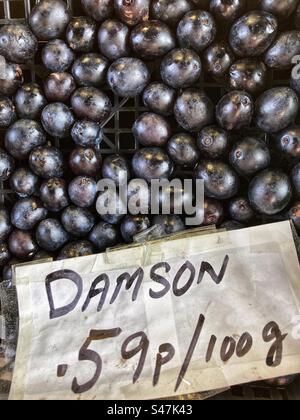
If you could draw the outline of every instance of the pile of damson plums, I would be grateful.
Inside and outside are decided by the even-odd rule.
[[[300,77],[300,6],[298,0],[264,0],[260,1],[229,0],[81,0],[82,16],[74,17],[63,0],[42,0],[33,8],[26,24],[14,23],[0,27],[0,54],[6,60],[0,69],[0,125],[1,129],[0,177],[5,189],[13,192],[0,210],[0,265],[3,269],[3,279],[10,277],[10,264],[49,256],[61,259],[101,252],[118,244],[132,242],[135,235],[156,224],[167,234],[185,229],[184,218],[177,215],[108,215],[100,217],[96,210],[97,183],[102,177],[117,180],[120,174],[148,181],[183,176],[204,180],[206,193],[204,225],[213,224],[230,229],[291,218],[300,230],[300,126],[296,125],[299,111]],[[124,98],[140,97],[147,110],[134,123],[132,134],[140,147],[131,158],[115,154],[101,157],[102,127],[113,111],[112,99],[115,95]],[[36,61],[39,56],[47,73],[41,84],[24,82],[24,70]],[[270,85],[275,76],[284,82]],[[71,150],[63,146],[72,138]],[[133,182],[127,194],[135,194]],[[60,138],[60,148],[54,140]]]

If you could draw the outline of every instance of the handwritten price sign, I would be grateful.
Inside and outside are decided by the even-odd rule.
[[[16,365],[10,399],[149,399],[217,389],[236,384],[300,372],[300,340],[292,334],[294,326],[293,319],[299,315],[300,303],[300,271],[290,225],[286,222],[227,233],[221,233],[177,239],[116,251],[108,254],[17,268],[16,275],[20,312],[20,330]]]

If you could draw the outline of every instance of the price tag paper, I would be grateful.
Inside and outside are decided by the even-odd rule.
[[[16,278],[20,315],[20,331],[15,369],[10,399],[153,399],[223,388],[232,385],[300,372],[300,337],[299,330],[300,288],[300,270],[290,224],[285,222],[237,231],[217,233],[156,242],[94,256],[16,268]]]

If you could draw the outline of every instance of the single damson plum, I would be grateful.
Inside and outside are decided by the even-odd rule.
[[[239,130],[246,126],[250,126],[252,119],[254,110],[254,106],[253,101],[250,95],[243,91],[232,91],[227,94],[221,99],[217,105],[216,112],[216,117],[217,121],[221,127],[229,131],[234,130]]]
[[[172,137],[169,141],[167,145],[167,151],[170,157],[175,164],[182,166],[193,167],[199,161],[200,155],[199,151],[197,147],[195,139],[187,133],[178,133]]]
[[[102,131],[99,123],[93,121],[87,120],[80,120],[76,121],[71,131],[71,135],[73,140],[78,146],[87,147],[95,147],[99,145],[102,139]]]
[[[142,232],[146,230],[151,226],[150,221],[148,217],[144,215],[137,215],[133,216],[131,215],[127,215],[123,220],[121,226],[121,233],[123,238],[126,243],[132,243],[134,240],[134,238],[137,234]]]
[[[277,145],[280,151],[284,153],[287,157],[300,159],[300,126],[294,126],[288,128],[277,135],[276,138]]]
[[[44,82],[44,86],[45,94],[48,100],[52,102],[67,102],[70,98],[73,93],[76,89],[76,84],[74,79],[71,74],[63,72],[58,73],[53,73],[48,76]]]
[[[203,127],[212,123],[214,118],[214,107],[213,103],[209,97],[206,93],[199,89],[194,88],[190,88],[183,91],[178,97],[175,104],[174,111],[175,116],[177,121],[179,125],[183,127],[185,130],[195,132],[200,131]]]
[[[74,63],[72,69],[72,73],[76,81],[79,86],[89,86],[98,87],[103,84],[106,80],[106,73],[109,65],[109,61],[100,54],[92,53],[81,55]]]
[[[57,256],[57,260],[62,260],[72,258],[76,258],[86,256],[93,255],[95,251],[93,244],[91,242],[84,240],[80,241],[76,241],[68,243],[60,252],[58,258]]]
[[[29,119],[33,119],[31,120],[37,119],[40,115],[43,109],[46,105],[47,101],[41,88],[38,84],[34,83],[29,83],[22,86],[17,92],[14,99],[15,104],[18,115],[20,118]]]
[[[105,222],[101,222],[94,226],[89,235],[89,239],[95,246],[99,252],[103,252],[107,249],[115,246],[119,243],[120,237],[119,228],[111,224]]]
[[[264,53],[272,43],[276,37],[278,26],[277,19],[272,15],[264,11],[255,10],[247,13],[238,19],[231,28],[229,39],[230,44],[235,54],[242,57],[258,56]]]
[[[201,223],[205,226],[211,225],[215,225],[217,226],[221,224],[224,218],[224,209],[223,205],[221,201],[210,198],[205,198],[204,205],[204,214],[203,223]]]
[[[20,66],[16,64],[10,63],[6,63],[5,68],[2,74],[0,74],[0,93],[4,95],[10,96],[14,94],[17,90],[22,85],[24,80],[23,76],[23,72]]]
[[[153,219],[153,225],[158,225],[161,230],[162,235],[169,235],[180,232],[184,230],[185,230],[185,225],[181,217],[177,215],[155,215]]]
[[[93,205],[96,199],[97,191],[97,183],[93,178],[84,176],[78,176],[71,181],[69,185],[68,190],[69,196],[72,203],[79,207],[89,207]]]
[[[153,82],[147,86],[147,87],[144,91],[143,95],[143,99],[144,105],[152,111],[156,113],[164,116],[168,116],[172,115],[174,107],[176,96],[176,91],[172,88],[160,82]]]
[[[251,58],[249,59],[242,59],[236,62],[230,67],[229,72],[229,84],[232,89],[237,90],[242,90],[246,91],[251,94],[255,95],[262,92],[266,86],[267,80],[267,69],[264,63]]]
[[[59,178],[52,178],[43,182],[40,187],[40,198],[43,203],[45,208],[52,212],[58,212],[60,211],[69,205],[69,201],[66,180]]]
[[[256,176],[252,181],[249,187],[249,199],[252,208],[260,213],[268,215],[273,215],[278,213],[285,209],[288,205],[292,196],[292,187],[288,176],[280,170],[265,170]]]
[[[299,102],[297,94],[289,87],[277,87],[266,91],[257,99],[255,106],[256,117],[255,118],[257,126],[262,130],[269,133],[276,133],[286,128],[295,121],[299,108]]]
[[[74,206],[68,206],[63,212],[61,218],[62,223],[66,231],[72,235],[78,237],[83,237],[87,235],[93,227],[95,223],[95,218],[93,214],[87,209]]]
[[[36,36],[40,40],[48,40],[52,39],[57,38],[63,35],[66,28],[71,18],[70,12],[67,5],[65,1],[61,0],[43,0],[34,6],[29,17],[29,23],[32,30]]]
[[[116,155],[111,155],[105,158],[103,162],[102,169],[102,178],[110,179],[114,181],[116,185],[124,185],[128,183],[131,177],[130,165],[126,159],[122,156],[115,154]]]
[[[135,138],[140,144],[146,147],[161,147],[165,145],[171,136],[171,127],[168,121],[163,117],[157,114],[151,113],[144,113],[134,123],[132,131]]]
[[[0,267],[2,267],[6,265],[10,259],[11,256],[9,250],[8,245],[4,242],[0,242]]]
[[[231,218],[236,221],[242,223],[250,223],[253,219],[255,216],[255,214],[253,210],[250,205],[249,201],[247,197],[236,197],[231,200],[228,207],[228,211]]]
[[[152,60],[163,56],[166,54],[176,46],[176,40],[172,32],[166,24],[160,21],[156,20],[150,20],[145,22],[144,22],[135,27],[131,33],[131,42],[134,53],[139,57],[146,60]]]
[[[222,157],[228,152],[229,148],[229,137],[227,132],[221,128],[213,125],[214,126],[208,126],[203,128],[198,135],[197,144],[200,151],[204,156],[208,158],[217,159]]]
[[[75,55],[71,48],[62,40],[57,39],[51,41],[46,44],[42,51],[42,60],[45,67],[49,70],[53,72],[64,72],[70,68],[75,58]]]
[[[101,168],[102,158],[99,152],[92,148],[76,147],[71,153],[69,157],[69,165],[72,172],[76,175],[80,175],[94,177],[99,177],[101,173]]]
[[[0,208],[0,241],[2,241],[6,240],[12,229],[12,226],[10,220],[10,215],[8,210],[4,208]]]
[[[136,176],[149,182],[153,179],[168,179],[172,172],[173,166],[168,156],[163,149],[159,148],[144,148],[137,151],[134,156],[132,162],[132,167],[134,172]]]
[[[95,21],[90,18],[85,16],[80,17],[73,17],[68,26],[66,32],[66,38],[67,42],[71,49],[77,53],[87,53],[92,52],[96,44],[97,34],[97,26]]]
[[[8,60],[20,64],[25,63],[33,59],[37,51],[38,47],[38,43],[36,38],[27,25],[20,24],[12,24],[0,27],[0,55],[2,55]]]
[[[151,13],[154,18],[165,22],[171,25],[176,25],[180,20],[187,12],[191,11],[192,7],[190,0],[152,0],[151,3]]]
[[[15,107],[12,101],[8,98],[4,96],[0,96],[0,128],[5,128],[9,127],[12,123],[14,123],[17,117]]]
[[[53,137],[65,138],[70,136],[71,129],[75,121],[74,115],[67,105],[59,102],[55,102],[50,104],[45,107],[42,113],[41,120],[43,127],[47,133]]]
[[[98,22],[100,22],[110,17],[113,13],[114,8],[113,4],[113,0],[81,0],[81,3],[87,15],[91,17]]]
[[[163,81],[168,85],[176,89],[189,87],[196,83],[199,79],[201,75],[202,70],[202,66],[200,58],[197,53],[189,49],[184,48],[182,49],[175,49],[165,56],[161,64],[161,76]]]
[[[75,91],[71,98],[71,105],[76,116],[81,119],[88,119],[97,122],[103,122],[109,115],[111,111],[112,105],[110,100],[108,96],[102,91],[93,87],[81,87]]]
[[[290,209],[288,212],[289,219],[291,219],[294,223],[294,224],[298,231],[300,231],[300,201],[297,201]]]
[[[202,52],[205,49],[214,41],[216,34],[217,30],[215,22],[213,16],[209,12],[202,10],[194,10],[185,14],[185,15],[179,23],[177,30],[177,36],[180,46],[186,48],[190,48],[194,50],[198,53]]]
[[[18,200],[14,206],[11,212],[11,221],[14,226],[19,229],[26,230],[30,230],[36,226],[40,221],[46,218],[48,212],[46,208],[44,208],[42,202],[38,198],[31,197],[27,198],[23,198]]]
[[[15,162],[12,156],[9,155],[5,150],[1,149],[0,150],[0,180],[1,182],[5,181],[9,179],[13,171],[15,166]]]
[[[239,187],[239,180],[237,175],[232,169],[229,165],[224,162],[211,160],[206,160],[201,162],[200,162],[196,169],[195,175],[197,179],[201,179],[204,180],[205,193],[207,197],[212,198],[218,199],[222,200],[231,198],[237,194]]]
[[[108,84],[112,91],[117,95],[123,97],[134,97],[140,94],[148,84],[150,80],[150,73],[146,65],[140,60],[135,58],[125,57],[117,60],[111,65],[108,71],[107,78]]]
[[[270,164],[271,158],[270,152],[265,142],[261,140],[251,137],[245,137],[235,143],[231,151],[230,156],[230,163],[239,174],[246,176],[252,176],[256,173],[262,170],[267,168]]]
[[[205,50],[203,54],[204,66],[205,70],[213,77],[216,79],[221,79],[227,74],[230,67],[233,63],[235,58],[233,53],[228,43],[224,41],[217,41],[212,44]]]
[[[50,146],[41,146],[34,149],[31,153],[29,159],[29,164],[32,171],[42,178],[49,179],[55,177],[61,177],[64,173],[64,159],[62,154],[60,150],[54,147]]]
[[[58,220],[49,218],[41,221],[36,230],[36,239],[39,246],[43,249],[47,251],[54,252],[58,250],[65,245],[69,238],[68,233],[64,229],[60,222]]]
[[[32,258],[39,249],[37,244],[32,233],[27,231],[21,230],[14,230],[9,237],[8,242],[10,252],[16,257],[22,260],[27,260]]]
[[[11,189],[15,192],[21,197],[29,197],[35,194],[38,190],[39,179],[37,175],[32,172],[28,167],[20,167],[13,172],[10,178],[10,185]]]
[[[265,55],[265,62],[268,67],[279,70],[290,69],[293,65],[293,58],[300,54],[300,31],[296,30],[285,32],[280,34],[272,45],[268,50]]]
[[[222,24],[229,24],[233,22],[242,15],[246,8],[246,0],[210,0],[210,10],[216,19],[218,21]]]
[[[288,18],[296,10],[298,2],[298,0],[262,0],[261,3],[260,7],[266,11],[281,18]]]
[[[96,208],[98,213],[103,221],[115,225],[119,225],[121,221],[127,213],[127,203],[123,200],[119,194],[112,189],[106,190],[108,191],[100,192],[97,199]]]
[[[122,57],[126,57],[130,55],[130,43],[129,39],[130,35],[130,31],[128,27],[123,23],[117,20],[113,19],[109,19],[102,23],[98,33],[98,44],[100,52],[110,60],[114,61]]]
[[[149,16],[150,0],[114,0],[114,4],[115,12],[119,19],[120,19],[125,23],[130,26],[134,26],[143,21],[148,20]]]
[[[295,190],[297,195],[300,196],[300,163],[296,164],[298,165],[295,165],[292,171],[292,179],[294,187]]]

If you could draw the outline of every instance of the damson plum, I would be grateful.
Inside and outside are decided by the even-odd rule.
[[[20,24],[12,24],[0,27],[0,55],[2,55],[8,60],[20,64],[25,63],[33,59],[37,51],[38,47],[38,43],[36,38],[27,25]]]
[[[224,41],[217,41],[209,46],[203,53],[204,67],[207,72],[213,77],[217,79],[221,79],[227,74],[230,67],[233,63],[235,58],[233,53],[228,43]]]
[[[60,211],[69,205],[69,201],[67,188],[66,181],[60,178],[52,178],[43,182],[40,187],[40,198],[43,203],[45,208],[52,212],[58,212]]]
[[[15,192],[21,197],[29,197],[37,193],[38,189],[39,179],[37,175],[32,172],[28,167],[22,167],[15,170],[12,174],[10,178],[10,185],[11,189]]]
[[[12,173],[14,169],[15,165],[14,159],[4,150],[0,148],[0,181],[4,181],[8,180]]]
[[[176,96],[176,91],[172,88],[160,82],[154,82],[147,86],[147,87],[144,91],[143,95],[143,99],[144,105],[152,111],[156,113],[165,116],[170,116],[173,112]]]
[[[58,73],[53,73],[49,75],[45,81],[44,86],[45,94],[48,100],[52,102],[67,102],[70,98],[73,93],[76,89],[76,84],[74,79],[71,74],[63,72]]]
[[[233,130],[238,130],[246,126],[250,125],[252,120],[254,108],[253,100],[249,94],[243,91],[232,91],[227,94],[221,99],[217,105],[216,112],[216,118],[220,126],[225,129],[230,131]]]
[[[0,241],[2,241],[6,240],[12,229],[12,226],[10,220],[10,215],[7,209],[3,208],[0,208]]]
[[[135,216],[127,215],[122,222],[121,227],[121,233],[123,238],[126,243],[132,243],[134,240],[134,236],[146,230],[150,227],[150,221],[148,217],[143,215],[137,215]]]
[[[83,237],[87,235],[93,227],[95,223],[95,218],[93,214],[87,209],[81,208],[74,206],[68,206],[63,212],[61,218],[62,223],[66,231],[72,235],[78,237]]]
[[[195,139],[187,133],[180,133],[173,136],[169,141],[167,145],[167,151],[172,161],[178,165],[190,167],[194,167],[195,164],[199,161],[200,155],[199,151],[197,147]]]
[[[93,244],[91,242],[84,240],[80,241],[76,241],[69,243],[61,250],[57,259],[58,260],[62,260],[72,258],[76,258],[86,256],[93,255],[95,251]]]
[[[43,109],[41,119],[42,124],[45,131],[50,135],[54,137],[63,138],[69,137],[72,127],[75,121],[74,115],[72,111],[64,104],[59,102],[55,102],[48,105]]]
[[[31,259],[35,255],[39,248],[36,242],[32,233],[27,231],[21,230],[14,230],[9,237],[8,243],[10,252],[16,257],[22,260],[26,260]]]
[[[295,190],[297,195],[300,196],[300,163],[296,164],[298,165],[295,165],[292,171],[292,179]]]
[[[271,158],[270,152],[266,144],[261,140],[251,137],[245,137],[234,144],[233,148],[230,154],[230,162],[237,172],[245,176],[251,176],[260,171],[267,168],[270,164]]]
[[[293,59],[295,56],[300,54],[300,31],[295,30],[282,33],[279,35],[273,44],[268,50],[265,55],[265,62],[268,67],[279,70],[290,69],[293,65]]]
[[[163,236],[164,235],[169,235],[180,232],[184,230],[185,230],[185,225],[181,217],[177,215],[155,215],[153,219],[153,225],[156,225],[160,227]]]
[[[127,184],[131,177],[130,168],[129,164],[125,158],[119,155],[110,155],[104,159],[102,167],[102,178],[110,179],[114,181],[116,185],[122,185]]]
[[[270,13],[281,18],[288,18],[296,9],[298,2],[298,0],[262,0],[261,3],[261,8]]]
[[[91,52],[96,44],[97,34],[97,26],[95,21],[90,18],[85,16],[72,18],[67,28],[66,33],[66,38],[67,42],[71,49],[77,53],[87,53]]]
[[[229,137],[227,132],[221,128],[213,125],[214,126],[208,126],[203,128],[198,135],[197,144],[200,151],[204,156],[208,158],[217,159],[222,157],[228,152],[229,146]]]
[[[51,41],[46,44],[42,51],[42,60],[45,67],[49,70],[53,72],[64,72],[70,68],[75,58],[75,55],[71,48],[62,40],[57,39]]]
[[[231,200],[229,204],[228,211],[230,215],[231,218],[236,221],[242,223],[250,223],[253,219],[255,216],[255,214],[253,210],[250,205],[248,198],[244,197],[236,197]]]
[[[130,26],[134,26],[143,21],[148,20],[149,16],[150,0],[114,0],[115,13],[117,14],[118,18],[122,20],[125,23]]]
[[[291,219],[293,222],[298,231],[300,231],[300,201],[297,201],[291,208],[288,213],[289,219]]]
[[[267,80],[267,69],[264,63],[251,59],[243,59],[236,62],[230,67],[229,72],[229,84],[232,89],[237,90],[242,90],[246,91],[251,94],[255,95],[262,92],[266,86]]]
[[[222,202],[214,199],[208,198],[206,198],[204,202],[204,216],[203,225],[207,226],[208,225],[216,225],[216,226],[220,225],[224,218],[224,208]]]
[[[72,69],[72,73],[76,81],[79,86],[87,86],[98,87],[104,83],[106,79],[106,74],[109,64],[108,60],[104,57],[99,54],[93,53],[81,55],[74,63]]]
[[[291,88],[285,87],[277,87],[264,92],[257,100],[255,105],[256,117],[255,116],[256,124],[264,131],[270,133],[275,133],[285,129],[287,127],[294,122],[299,110],[299,101],[297,95]]]
[[[60,249],[64,245],[65,245],[69,238],[69,236],[59,221],[55,219],[46,219],[41,221],[36,230],[36,239],[39,246],[43,249],[47,251],[54,252]]]
[[[4,95],[10,96],[14,94],[17,90],[22,85],[24,80],[23,76],[23,72],[20,66],[16,64],[10,63],[6,63],[5,66],[4,72],[0,74],[0,93]]]
[[[132,131],[135,138],[139,143],[146,147],[161,147],[165,145],[171,136],[171,127],[168,121],[163,117],[157,114],[151,113],[144,113],[134,123]]]
[[[0,128],[5,128],[9,127],[12,123],[14,123],[17,117],[15,107],[12,101],[8,98],[4,96],[0,96]]]
[[[300,126],[295,126],[287,129],[277,135],[276,139],[279,150],[291,158],[300,158]]]
[[[101,143],[102,137],[102,131],[99,123],[93,121],[87,120],[80,120],[76,121],[71,131],[71,135],[73,140],[78,146],[87,147],[95,147]]]
[[[71,98],[71,104],[74,112],[78,118],[83,119],[88,119],[95,122],[102,122],[107,118],[111,111],[112,105],[110,100],[108,96],[102,91],[93,87],[82,87],[75,91]]]
[[[65,169],[63,156],[60,150],[54,147],[50,146],[41,146],[34,149],[31,153],[29,159],[29,164],[32,171],[42,178],[47,179],[57,177],[61,177],[63,174]]]
[[[151,13],[154,18],[165,22],[171,25],[176,25],[180,20],[187,12],[191,11],[192,7],[191,2],[187,0],[152,0],[151,3]]]
[[[8,246],[5,242],[0,242],[0,267],[1,267],[5,266],[8,262],[11,256],[9,251]]]
[[[68,189],[69,196],[72,203],[79,207],[89,207],[93,205],[96,199],[97,189],[97,185],[96,181],[92,178],[84,176],[80,176],[73,179],[70,183]]]
[[[110,60],[114,61],[120,58],[129,56],[130,52],[130,44],[129,40],[130,32],[129,28],[123,23],[117,20],[112,19],[104,21],[101,26],[98,33],[98,43],[100,52]]]
[[[229,24],[236,20],[240,16],[242,15],[246,8],[246,0],[211,0],[210,3],[210,10],[216,19],[221,23]]]
[[[107,191],[100,191],[97,200],[96,207],[97,211],[100,216],[102,220],[110,224],[116,225],[120,224],[121,221],[127,213],[127,204],[122,198],[119,194],[112,189],[108,189]]]
[[[283,172],[279,170],[265,170],[256,176],[252,181],[249,187],[249,200],[252,208],[260,213],[268,215],[273,215],[278,213],[285,209],[288,205],[292,196],[292,187],[288,176]]]
[[[190,88],[185,90],[179,95],[175,104],[174,111],[175,116],[178,124],[188,131],[196,132],[200,130],[205,126],[211,124],[214,118],[214,106],[211,100],[202,90],[194,88]]]
[[[17,92],[15,96],[14,100],[16,107],[17,112],[20,118],[29,119],[33,119],[31,120],[37,119],[40,115],[43,109],[46,105],[47,101],[41,88],[38,84],[34,83],[29,83],[23,85]]]
[[[11,212],[11,221],[14,226],[19,229],[26,230],[30,230],[34,228],[40,221],[46,218],[48,212],[43,206],[42,202],[39,199],[32,197],[27,198],[19,199],[14,206]]]
[[[272,15],[264,11],[255,10],[247,13],[237,20],[233,25],[230,32],[229,42],[235,54],[242,57],[258,56],[264,53],[272,43],[276,37],[278,26],[277,19]]]
[[[153,179],[168,179],[172,173],[173,167],[171,162],[168,156],[163,149],[159,148],[144,148],[137,151],[134,156],[132,162],[132,167],[134,172],[136,176],[149,182]]]
[[[197,179],[200,179],[204,180],[205,193],[207,197],[212,198],[218,199],[222,200],[231,198],[237,194],[239,186],[239,180],[237,174],[233,171],[229,165],[225,163],[220,161],[207,160],[199,163],[196,169],[195,175]]]
[[[173,50],[168,54],[164,58],[161,64],[161,76],[163,81],[168,85],[176,89],[182,88],[186,88],[191,86],[198,81],[201,75],[202,67],[201,60],[197,53],[189,49],[184,48],[182,49],[177,49]]]
[[[36,36],[40,40],[50,40],[62,36],[71,18],[70,12],[67,5],[65,1],[59,0],[43,0],[36,4],[31,13],[29,17],[29,23],[32,30]]]
[[[113,0],[81,0],[81,3],[87,15],[88,15],[98,22],[100,22],[110,17],[113,13],[114,6],[113,5]]]
[[[186,48],[190,48],[194,50],[199,53],[205,49],[214,41],[216,34],[217,30],[215,22],[213,16],[209,12],[202,10],[194,10],[185,14],[185,15],[179,23],[177,29],[177,36],[180,46]]]
[[[46,137],[44,133],[40,124],[35,121],[26,119],[24,120],[19,120],[10,127],[7,131],[5,135],[5,148],[11,155],[17,159],[22,160],[27,159],[31,151],[36,147],[42,145],[46,143]]]
[[[142,23],[135,27],[131,33],[131,42],[133,50],[137,56],[143,59],[148,60],[152,60],[163,56],[171,50],[176,47],[176,41],[174,35],[166,24],[160,21],[156,20],[151,20]]]
[[[110,87],[115,94],[122,97],[134,97],[140,94],[148,84],[150,80],[150,74],[148,69],[146,65],[140,60],[135,58],[125,57],[117,60],[111,65],[108,71],[107,80]]]
[[[71,153],[69,157],[69,165],[72,172],[76,175],[81,175],[93,177],[99,177],[100,175],[102,160],[102,158],[99,152],[92,148],[76,147]]]
[[[101,222],[94,226],[89,235],[89,239],[95,246],[99,252],[103,252],[107,249],[116,246],[119,242],[119,238],[120,236],[118,227],[105,222]]]

